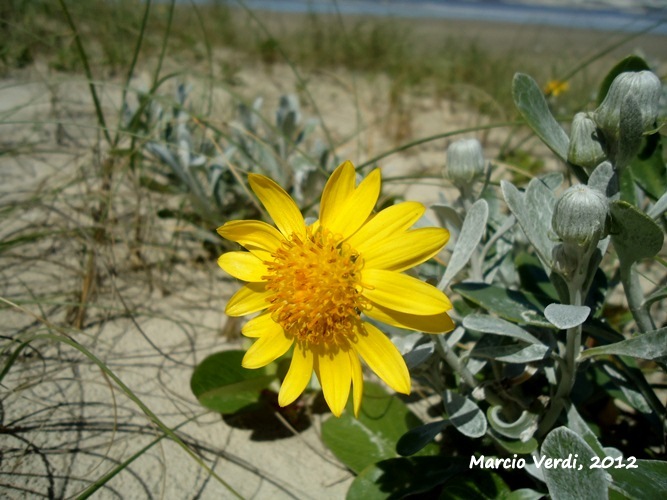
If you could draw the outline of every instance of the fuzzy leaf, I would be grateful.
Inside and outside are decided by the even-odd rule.
[[[499,318],[480,314],[475,314],[464,317],[463,324],[465,328],[480,332],[512,337],[531,344],[542,344],[541,341],[525,330],[514,324]]]
[[[552,265],[552,253],[555,243],[550,234],[553,211],[556,200],[553,191],[544,180],[535,178],[530,181],[525,193],[520,192],[514,185],[506,181],[501,181],[501,188],[506,202],[530,242],[535,248],[545,270],[550,273]]]
[[[546,318],[556,327],[563,330],[576,327],[584,323],[590,314],[591,310],[588,306],[577,306],[565,304],[558,304],[554,303],[546,306],[544,313]]]
[[[549,109],[547,102],[541,89],[531,77],[525,74],[518,73],[513,77],[512,88],[512,93],[515,105],[528,124],[543,142],[562,160],[566,163],[569,144],[569,138],[563,129],[553,117]]]
[[[653,331],[644,333],[623,341],[588,349],[581,353],[581,357],[585,359],[595,356],[608,355],[625,355],[643,359],[652,360],[667,356],[667,327]]]
[[[622,494],[627,498],[663,498],[667,488],[667,462],[654,460],[637,460],[635,464],[637,468],[633,469],[612,467],[608,469],[613,479],[611,489]],[[625,460],[622,462],[627,465],[629,462]]]
[[[566,459],[571,455],[576,456],[577,468],[568,468],[561,466],[547,468],[542,464],[542,470],[551,498],[555,500],[579,498],[607,500],[609,482],[608,475],[603,468],[588,468],[595,453],[581,437],[571,430],[565,427],[560,427],[553,430],[546,436],[541,449],[542,456],[552,459]]]
[[[523,364],[541,360],[545,358],[549,352],[550,348],[545,345],[516,343],[518,344],[502,345],[485,347],[475,346],[471,352],[470,356],[492,359],[508,363],[518,363]]]
[[[553,325],[544,318],[542,312],[550,300],[546,297],[530,293],[511,290],[484,283],[460,283],[452,286],[452,290],[458,293],[467,299],[489,311],[513,323],[547,327],[553,329]]]
[[[488,218],[488,203],[483,198],[475,202],[470,208],[467,213],[460,233],[457,239],[455,248],[446,269],[443,277],[439,286],[441,290],[445,289],[453,278],[465,267],[484,234],[486,230],[486,225]]]
[[[538,416],[527,411],[523,411],[519,418],[512,422],[507,422],[499,415],[501,408],[497,406],[487,408],[487,418],[490,425],[495,432],[507,438],[517,439],[523,442],[528,442],[532,437],[537,428]]]
[[[648,216],[632,205],[624,201],[616,201],[609,204],[613,222],[611,235],[614,246],[623,264],[628,265],[643,259],[652,257],[658,253],[663,246],[663,233],[659,226]]]
[[[478,438],[483,436],[486,432],[487,426],[487,422],[483,412],[479,408],[472,400],[453,391],[446,390],[443,395],[443,400],[446,411],[449,417],[449,421],[464,435],[473,438]]]

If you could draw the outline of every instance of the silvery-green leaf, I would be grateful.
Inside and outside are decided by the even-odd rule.
[[[588,444],[598,457],[605,457],[605,452],[602,446],[593,432],[578,412],[575,405],[570,404],[567,410],[567,427],[583,438],[584,441]]]
[[[501,181],[501,188],[507,205],[519,223],[530,243],[534,246],[541,261],[546,271],[550,272],[552,265],[552,253],[555,243],[551,234],[551,223],[553,211],[556,200],[552,190],[540,179],[535,178],[530,181],[525,193],[520,192],[514,185],[506,181]]]
[[[658,498],[662,498],[667,490],[667,463],[663,460],[637,460],[635,464],[637,469],[619,468],[613,467],[609,469],[613,481],[610,489],[619,494],[624,498],[644,498],[649,499]],[[630,462],[625,461],[626,464]]]
[[[445,342],[450,348],[455,346],[461,339],[465,333],[465,328],[461,327],[462,326],[457,326],[454,330],[445,337]]]
[[[607,198],[616,199],[620,196],[619,191],[618,177],[613,165],[608,161],[604,161],[597,166],[590,176],[588,182],[588,187],[596,190],[604,194]]]
[[[641,334],[629,339],[611,344],[590,348],[582,352],[581,357],[584,359],[596,356],[607,355],[623,355],[650,360],[654,360],[667,355],[667,328],[663,328]]]
[[[621,168],[627,165],[637,153],[641,144],[642,136],[644,131],[642,113],[637,98],[630,93],[623,101],[621,105],[620,114],[618,148],[616,159],[616,168]]]
[[[472,438],[477,438],[481,437],[486,433],[487,423],[484,414],[474,402],[468,398],[450,390],[446,390],[443,395],[443,400],[446,411],[449,417],[449,422],[455,426],[462,434]]]
[[[610,379],[615,386],[621,391],[622,395],[619,399],[625,399],[625,402],[637,410],[647,415],[652,413],[651,407],[645,397],[626,373],[624,373],[609,363],[602,363],[601,369]]]
[[[554,328],[543,316],[544,305],[549,299],[545,296],[515,290],[511,290],[484,283],[458,283],[452,286],[452,290],[460,294],[467,299],[502,318],[514,323]]]
[[[576,327],[584,323],[590,314],[591,309],[587,306],[577,306],[573,305],[552,303],[546,307],[544,313],[546,318],[555,326],[560,329],[567,329]]]
[[[528,124],[543,142],[562,160],[566,163],[569,144],[568,136],[552,115],[542,91],[535,81],[529,76],[518,72],[513,78],[512,87],[512,93],[515,105]]]
[[[541,344],[528,344],[519,343],[515,344],[484,347],[475,346],[470,355],[475,357],[479,357],[491,359],[508,363],[527,363],[542,360],[547,356],[550,350],[548,346]]]
[[[538,427],[538,415],[524,410],[519,417],[513,422],[508,422],[500,415],[501,407],[497,406],[492,406],[487,409],[487,418],[490,425],[495,431],[503,436],[514,439],[519,439],[523,442],[527,442],[534,434]]]
[[[662,215],[667,209],[667,193],[666,191],[648,211],[647,214],[650,218],[656,219]]]
[[[434,344],[431,342],[427,342],[429,343],[422,344],[414,348],[410,351],[403,355],[405,362],[409,369],[413,369],[417,367],[423,363],[431,357],[434,352]]]
[[[473,314],[465,317],[463,321],[463,327],[476,331],[511,337],[524,341],[531,344],[542,344],[542,342],[524,329],[514,324],[499,318],[487,315],[479,314]]]
[[[663,244],[663,232],[654,220],[629,203],[620,200],[610,203],[610,210],[612,218],[612,228],[611,235],[614,247],[622,263],[628,265],[639,260],[652,257],[659,252]]]
[[[590,468],[591,460],[596,454],[581,437],[571,430],[565,427],[560,427],[553,430],[546,436],[541,449],[542,456],[553,459],[565,459],[576,456],[577,468],[567,468],[562,466],[543,469],[544,478],[551,497],[555,500],[570,500],[574,498],[584,498],[588,500],[607,500],[610,477],[604,469],[598,468]]]
[[[526,488],[522,488],[513,491],[508,495],[505,496],[503,500],[538,500],[544,497],[543,493],[530,489]]]
[[[606,456],[614,458],[618,458],[623,457],[623,452],[613,447],[604,447],[604,451]]]
[[[454,208],[448,205],[437,203],[439,204],[434,204],[430,207],[435,213],[439,220],[441,226],[447,228],[451,231],[457,233],[460,231],[463,223],[459,214]]]
[[[486,224],[488,217],[488,205],[485,199],[480,199],[473,204],[468,211],[451,257],[439,286],[441,290],[446,289],[450,282],[467,264],[482,238],[486,230]]]

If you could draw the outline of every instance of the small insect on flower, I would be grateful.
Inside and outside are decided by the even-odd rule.
[[[568,81],[554,80],[550,80],[544,87],[543,91],[546,96],[551,96],[556,97],[563,93],[568,91],[570,86]]]
[[[294,347],[290,366],[279,391],[278,402],[282,407],[294,402],[306,388],[314,371],[319,379],[325,399],[333,414],[339,417],[348,400],[352,385],[354,414],[358,416],[363,392],[363,378],[360,357],[391,389],[404,394],[410,393],[410,378],[406,364],[395,346],[367,317],[393,326],[431,333],[451,331],[455,327],[447,312],[453,306],[442,291],[402,272],[435,256],[450,238],[447,230],[434,227],[410,229],[426,209],[418,202],[403,202],[373,214],[380,191],[381,178],[380,169],[374,170],[356,187],[354,165],[348,161],[340,165],[331,175],[322,193],[319,219],[308,225],[291,197],[275,182],[263,175],[249,174],[249,184],[277,226],[258,221],[244,220],[227,222],[217,230],[222,237],[240,244],[249,251],[233,251],[223,254],[217,262],[224,271],[246,283],[228,302],[225,313],[234,317],[259,313],[245,324],[241,333],[256,340],[245,354],[242,363],[245,368],[257,368],[267,365]]]

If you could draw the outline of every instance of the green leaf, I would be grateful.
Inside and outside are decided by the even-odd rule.
[[[363,500],[398,499],[421,493],[427,493],[444,483],[451,478],[463,473],[470,473],[468,465],[464,460],[435,456],[422,457],[418,456],[407,458],[395,458],[384,460],[366,467],[353,481],[346,496],[347,500]]]
[[[545,345],[516,343],[516,344],[482,347],[478,343],[471,352],[469,356],[496,360],[507,363],[514,363],[523,364],[541,360],[545,358],[551,349]]]
[[[626,266],[643,259],[652,257],[658,253],[662,247],[663,241],[663,233],[659,226],[648,216],[632,205],[624,201],[615,201],[610,204],[610,210],[612,218],[612,228],[611,235],[614,246],[622,263]]]
[[[486,434],[491,436],[495,441],[495,442],[509,453],[520,455],[527,455],[538,449],[538,441],[534,438],[530,438],[528,441],[524,442],[518,439],[512,439],[506,438],[500,435],[491,428]]]
[[[538,257],[531,253],[526,252],[522,252],[515,258],[514,265],[518,272],[521,283],[520,288],[525,291],[549,297],[551,302],[560,301],[560,297],[554,285],[549,279],[549,277],[543,268]]]
[[[440,495],[438,500],[450,500],[471,499],[475,500],[492,499],[503,499],[510,494],[510,489],[500,476],[494,472],[476,469],[466,473],[453,477],[446,482]]]
[[[512,93],[515,105],[528,124],[538,136],[562,161],[567,162],[567,155],[569,144],[568,136],[552,115],[542,91],[534,80],[526,74],[518,73],[513,77],[512,88]]]
[[[478,438],[485,435],[487,427],[487,422],[483,412],[474,401],[468,398],[450,390],[445,390],[443,397],[443,402],[450,421],[461,433],[470,438]]]
[[[533,245],[544,268],[548,273],[552,267],[552,254],[555,243],[550,233],[552,216],[556,200],[552,187],[548,181],[553,180],[545,178],[535,178],[530,181],[524,194],[508,181],[501,181],[501,187],[506,203],[518,222],[529,241]],[[560,179],[562,183],[562,175]]]
[[[598,457],[603,458],[606,454],[602,446],[593,432],[578,412],[575,405],[571,403],[567,411],[567,427],[583,438],[584,441],[588,444]]]
[[[502,498],[502,500],[539,500],[543,498],[544,494],[540,492],[531,489],[525,488],[515,490],[510,493]]]
[[[497,406],[492,406],[487,409],[487,418],[490,425],[495,432],[507,438],[520,440],[526,442],[531,439],[538,426],[538,415],[524,410],[518,418],[512,422],[507,422],[500,416],[501,407]]]
[[[541,295],[507,289],[484,283],[460,283],[452,286],[452,290],[481,307],[513,323],[545,327],[553,329],[553,325],[544,317],[542,311],[550,302],[549,298]]]
[[[574,464],[576,459],[576,467],[570,468],[564,467],[562,462],[559,466],[546,467],[547,461],[543,462],[541,466],[550,495],[553,500],[578,498],[607,500],[609,482],[605,470],[597,468],[589,468],[592,458],[597,455],[584,440],[573,431],[565,427],[560,427],[551,431],[544,440],[541,450],[542,455],[548,459],[565,459],[572,457],[570,465]]]
[[[322,439],[336,457],[355,473],[359,473],[369,465],[382,460],[398,456],[395,446],[398,441],[408,430],[422,423],[397,396],[388,394],[378,385],[368,382],[364,386],[364,399],[358,419],[353,416],[352,402],[340,418],[331,417],[322,424]],[[433,445],[423,448],[422,453],[433,453],[437,448]]]
[[[204,359],[195,369],[191,379],[191,390],[202,406],[221,413],[233,413],[248,405],[257,402],[260,394],[276,377],[265,368],[251,370],[241,367],[241,361],[245,352],[240,350],[230,350],[211,355]]]
[[[542,342],[524,329],[514,324],[499,318],[487,315],[479,314],[473,314],[466,316],[463,320],[463,325],[466,329],[503,336],[507,336],[532,344],[542,345]]]
[[[640,153],[631,161],[629,167],[632,172],[635,181],[653,200],[657,200],[667,192],[667,167],[664,160],[662,141],[662,136],[658,133],[645,137]]]
[[[547,305],[544,312],[546,318],[555,326],[560,329],[567,329],[576,327],[584,323],[590,314],[591,310],[588,306],[577,306],[566,304],[554,304]]]
[[[614,79],[623,72],[636,72],[644,70],[650,70],[648,64],[641,58],[635,55],[631,55],[622,60],[613,67],[605,77],[601,84],[598,92],[597,101],[598,106],[602,103]]]
[[[629,339],[611,344],[596,347],[588,349],[582,352],[580,356],[584,359],[596,356],[609,355],[625,355],[648,360],[654,360],[667,355],[667,328],[663,328],[641,334]]]
[[[466,266],[482,238],[486,230],[489,209],[486,200],[480,199],[475,202],[470,208],[467,213],[451,257],[448,264],[441,282],[439,288],[444,290],[455,276]]]
[[[441,420],[421,425],[407,431],[399,440],[396,446],[397,453],[402,456],[408,456],[413,455],[421,450],[435,439],[436,436],[446,427],[451,423],[446,420]]]
[[[633,469],[611,467],[607,470],[611,475],[613,480],[610,487],[611,489],[624,495],[628,498],[664,498],[665,492],[667,492],[667,462],[663,461],[649,460],[637,460],[635,464],[638,467]],[[622,463],[626,466],[631,463],[626,457]]]

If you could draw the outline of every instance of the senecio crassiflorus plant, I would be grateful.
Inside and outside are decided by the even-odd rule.
[[[617,64],[602,81],[595,104],[576,114],[566,128],[553,117],[543,91],[529,75],[517,74],[512,83],[514,102],[525,123],[559,160],[563,170],[539,174],[520,188],[508,180],[492,181],[493,164],[485,159],[481,143],[474,136],[453,141],[447,148],[443,184],[452,184],[428,213],[419,202],[405,201],[375,209],[380,190],[380,169],[361,175],[346,161],[329,175],[315,218],[301,209],[278,183],[263,175],[249,174],[248,183],[275,225],[253,220],[223,220],[218,234],[244,248],[223,253],[218,262],[227,274],[245,283],[225,304],[228,316],[251,316],[240,331],[253,342],[247,350],[217,353],[196,367],[191,388],[204,406],[223,413],[255,411],[278,412],[295,424],[302,416],[331,409],[321,426],[322,440],[356,476],[349,489],[349,498],[398,498],[419,494],[434,498],[659,498],[667,489],[665,453],[665,368],[667,361],[667,331],[665,324],[665,260],[660,255],[664,239],[667,181],[661,127],[665,123],[662,81],[641,58],[632,56]],[[371,369],[364,383],[364,364]]]

